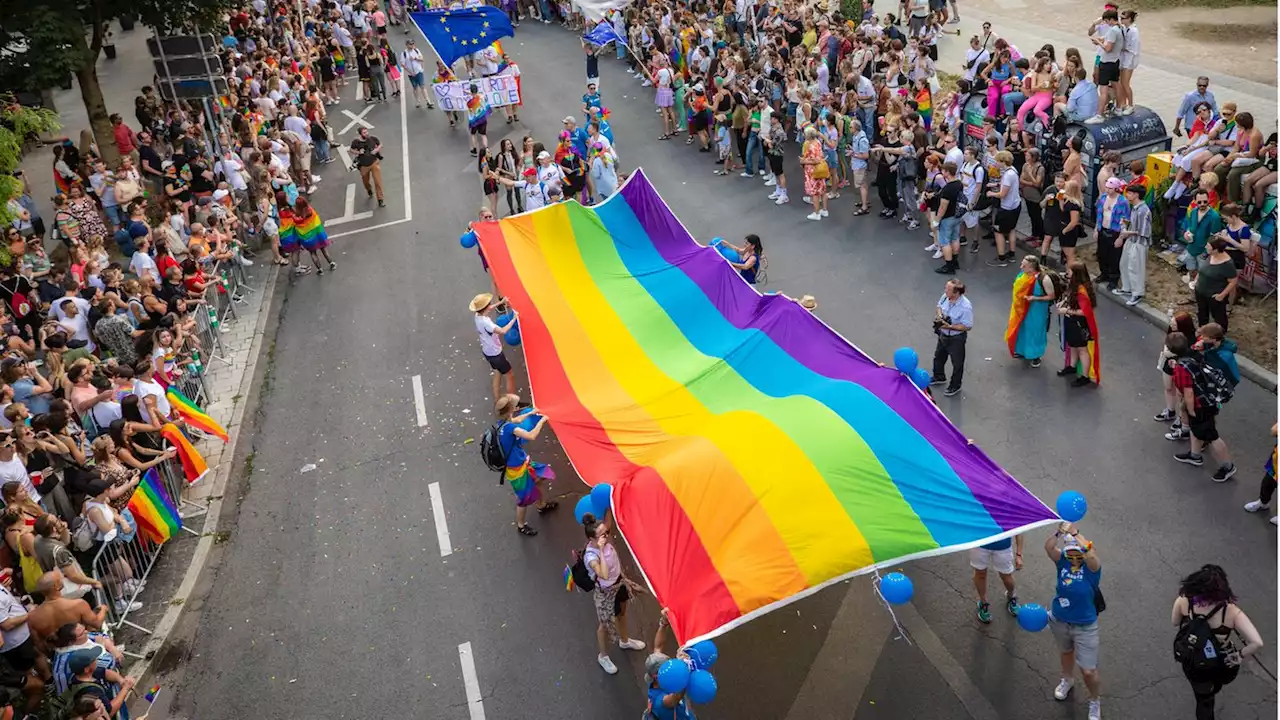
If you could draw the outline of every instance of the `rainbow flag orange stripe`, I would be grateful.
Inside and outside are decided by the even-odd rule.
[[[302,245],[309,248],[327,241],[327,234],[325,228],[317,212],[313,208],[308,218],[300,220],[294,217],[293,229]]]
[[[1005,339],[1010,355],[1015,355],[1018,334],[1025,318],[1029,307],[1029,301],[1025,298],[1033,292],[1037,274],[1020,273],[1014,280],[1012,291],[1010,314],[1005,335]]]
[[[182,520],[173,502],[166,491],[155,467],[146,472],[130,498],[127,506],[133,515],[140,532],[150,541],[159,544],[166,542],[176,532],[182,528]]]
[[[192,401],[185,396],[174,385],[166,389],[166,396],[174,410],[187,425],[200,431],[220,438],[224,443],[230,441],[226,430],[215,420],[206,414]]]
[[[522,345],[538,407],[547,413],[571,462],[588,484],[611,482],[615,518],[661,606],[670,608],[674,632],[684,644],[715,635],[841,579],[917,558],[965,549],[1057,521],[1055,514],[963,436],[904,375],[869,358],[785,295],[760,295],[714,250],[697,245],[639,170],[607,202],[589,209],[570,201],[474,228],[498,286],[521,315]]]
[[[188,483],[195,483],[204,477],[208,471],[207,463],[199,452],[190,442],[176,425],[167,422],[161,429],[161,434],[177,451],[179,459],[183,467],[185,476]]]

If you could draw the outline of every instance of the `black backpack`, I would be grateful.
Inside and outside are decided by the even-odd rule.
[[[1225,642],[1225,638],[1213,632],[1208,619],[1220,611],[1225,622],[1226,604],[1221,603],[1203,615],[1198,615],[1191,610],[1189,616],[1184,618],[1175,636],[1173,644],[1174,658],[1192,675],[1198,677],[1214,677],[1226,674],[1227,667],[1226,656],[1230,650]]]
[[[505,471],[507,464],[508,452],[501,442],[501,432],[506,423],[501,420],[491,425],[483,434],[480,440],[480,454],[488,469],[499,473],[499,485],[503,484],[505,480]]]
[[[573,584],[579,589],[584,592],[590,592],[594,590],[596,583],[585,563],[585,549],[571,551],[572,562],[568,567]]]
[[[1193,390],[1196,400],[1201,406],[1217,409],[1231,400],[1234,395],[1234,387],[1223,371],[1207,362],[1201,357],[1192,357],[1181,358],[1178,362],[1189,372],[1193,380]]]

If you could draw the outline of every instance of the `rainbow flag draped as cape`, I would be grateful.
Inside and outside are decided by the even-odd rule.
[[[208,471],[207,463],[199,452],[190,442],[176,425],[167,422],[161,429],[161,434],[177,451],[177,455],[182,465],[187,482],[194,483],[203,478]]]
[[[613,483],[613,513],[661,606],[670,608],[675,634],[684,643],[715,635],[843,578],[916,558],[957,551],[1058,521],[1054,513],[963,436],[903,374],[868,357],[787,296],[757,294],[715,250],[697,245],[639,170],[608,201],[589,209],[570,201],[474,227],[498,285],[521,315],[522,346],[539,408],[547,412],[573,465],[588,483]]]
[[[1082,311],[1090,334],[1090,338],[1087,347],[1090,360],[1087,367],[1082,369],[1088,371],[1084,374],[1095,383],[1100,383],[1100,350],[1098,328],[1096,321],[1093,304],[1084,288],[1078,288],[1077,292],[1078,306]],[[1064,352],[1066,365],[1071,366],[1070,350],[1067,345],[1065,324],[1060,321],[1060,344]],[[1081,370],[1080,363],[1075,363],[1077,371]]]
[[[294,227],[300,241],[304,248],[311,249],[321,245],[327,244],[327,234],[324,226],[318,214],[313,207],[309,217],[302,219],[295,218]]]
[[[165,489],[156,469],[152,468],[146,472],[130,498],[127,507],[132,512],[140,532],[150,541],[159,544],[163,543],[182,527],[182,521],[175,505]]]
[[[227,432],[218,422],[206,414],[192,401],[185,396],[175,386],[169,386],[166,391],[166,396],[175,412],[189,426],[207,434],[213,435],[221,439],[224,443],[230,441]]]
[[[932,115],[932,94],[930,89],[927,85],[919,89],[915,97],[917,105],[917,111],[924,123],[926,130],[931,129]]]
[[[472,94],[467,97],[466,103],[468,123],[468,128],[474,128],[486,122],[490,112],[490,106],[481,94]]]
[[[1012,291],[1010,314],[1005,336],[1006,343],[1011,356],[1016,355],[1016,346],[1019,332],[1024,321],[1030,304],[1026,296],[1033,294],[1036,280],[1039,276],[1035,274],[1020,273],[1014,280]]]

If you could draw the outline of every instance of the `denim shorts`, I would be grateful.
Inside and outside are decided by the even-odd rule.
[[[954,244],[958,244],[960,237],[960,217],[954,216],[940,220],[938,228],[938,245]]]

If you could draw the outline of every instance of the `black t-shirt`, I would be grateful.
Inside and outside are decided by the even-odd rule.
[[[336,79],[333,58],[328,54],[324,52],[316,62],[319,68],[321,79],[326,82]]]
[[[380,154],[375,152],[374,149],[380,146],[380,141],[374,136],[370,135],[367,140],[358,138],[350,143],[351,149],[359,153],[354,163],[359,167],[366,167],[372,165],[380,159]]]
[[[157,172],[161,172],[161,158],[154,148],[147,145],[143,145],[138,148],[140,164],[148,166]],[[139,170],[148,178],[155,178],[154,174],[144,172],[140,166]]]
[[[192,177],[191,184],[192,191],[196,193],[212,193],[216,187],[213,181],[206,178],[204,174],[208,169],[205,165],[194,161],[189,164]]]
[[[1078,237],[1081,231],[1081,225],[1083,222],[1083,216],[1080,205],[1070,200],[1065,200],[1062,204],[1062,225],[1064,228],[1064,234],[1071,236]],[[1065,232],[1065,226],[1070,223],[1072,210],[1081,214],[1080,221],[1069,233]]]
[[[957,179],[946,183],[938,193],[938,198],[939,202],[944,199],[948,201],[945,211],[940,219],[951,218],[957,216],[957,208],[963,192],[963,186],[961,181]]]
[[[581,161],[576,155],[568,154],[561,160],[560,165],[565,176],[563,187],[566,197],[570,196],[579,192],[585,187],[586,178]]]

